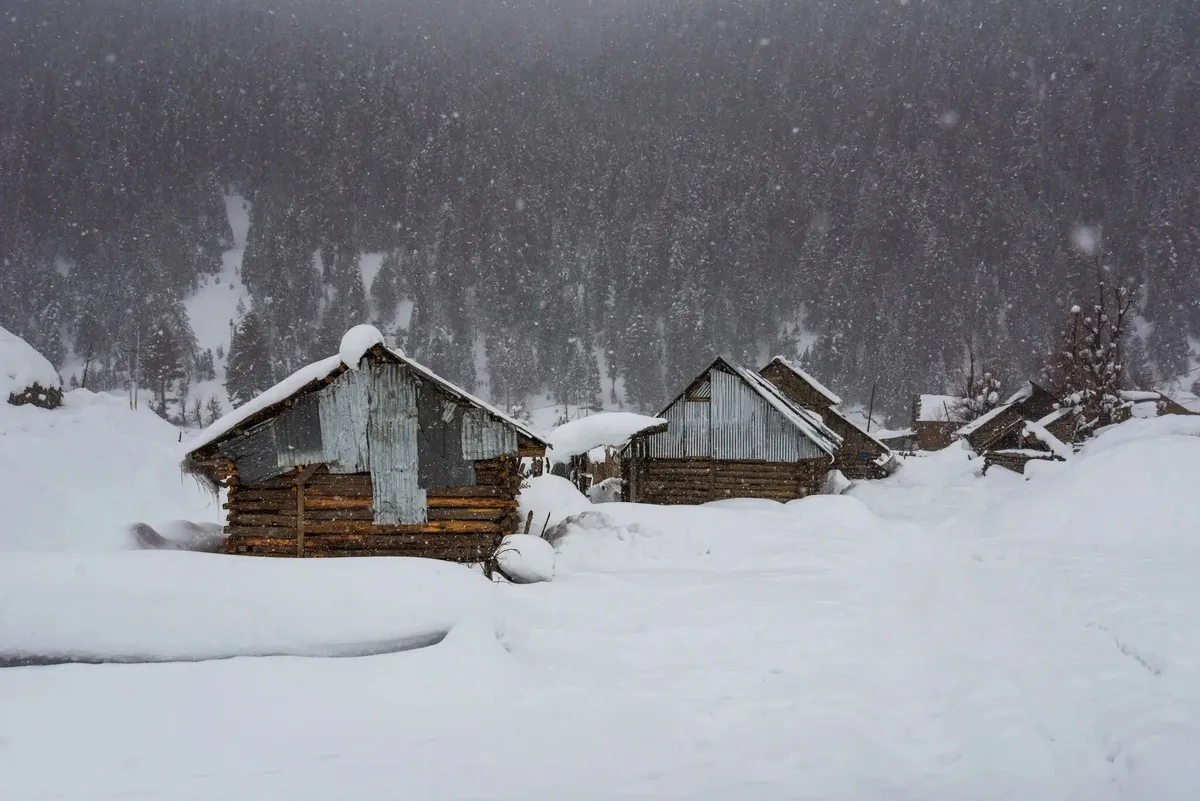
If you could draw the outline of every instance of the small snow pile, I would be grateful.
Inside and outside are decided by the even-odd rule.
[[[4,517],[0,527],[0,551],[126,550],[136,547],[128,526],[142,520],[162,532],[164,521],[183,519],[216,523],[222,518],[218,500],[192,479],[181,474],[178,463],[179,430],[147,409],[131,410],[124,398],[79,389],[66,393],[62,407],[52,412],[30,406],[10,406],[0,402],[0,506]]]
[[[339,354],[341,362],[351,369],[358,369],[359,364],[366,352],[376,345],[382,345],[384,341],[382,334],[376,327],[368,324],[361,324],[353,327],[344,334],[339,347]]]
[[[532,515],[531,534],[536,535],[556,526],[568,517],[590,509],[592,504],[569,480],[553,475],[544,475],[527,479],[518,496],[520,525],[518,530],[524,533],[527,519]]]
[[[591,486],[588,491],[588,498],[594,504],[619,502],[621,500],[624,484],[622,479],[614,477],[606,479]]]
[[[631,438],[640,434],[666,429],[667,423],[665,419],[624,412],[605,412],[570,421],[556,428],[549,436],[550,450],[548,454],[553,463],[562,463],[573,457],[603,446],[621,447]]]
[[[776,512],[781,511],[783,504],[771,499],[749,498],[727,498],[701,504],[705,507],[728,510],[757,511]]]
[[[1073,455],[1073,449],[1064,443],[1052,434],[1043,426],[1039,423],[1031,421],[1026,421],[1024,428],[1025,435],[1035,438],[1044,445],[1056,456],[1065,460],[1070,459]]]
[[[505,536],[496,552],[496,558],[501,574],[510,581],[517,584],[529,584],[549,581],[554,577],[555,553],[550,543],[538,536],[519,534]]]
[[[829,495],[840,495],[847,491],[852,485],[852,482],[839,470],[831,470],[826,475],[822,489],[822,494]]]
[[[30,404],[52,409],[60,406],[62,395],[60,377],[51,363],[41,354],[21,338],[0,327],[0,401],[15,405]]]
[[[438,641],[462,620],[490,619],[493,587],[480,574],[453,563],[411,558],[302,560],[255,559],[191,553],[142,551],[106,554],[7,554],[0,562],[0,664],[43,663],[70,661],[190,661],[259,655],[348,656],[402,650]]]

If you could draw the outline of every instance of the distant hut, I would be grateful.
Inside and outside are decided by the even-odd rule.
[[[1181,393],[1177,399],[1162,392],[1154,391],[1121,391],[1120,396],[1128,410],[1129,416],[1143,418],[1170,415],[1200,415],[1200,403],[1191,393]]]
[[[882,478],[894,472],[899,463],[889,447],[849,419],[838,409],[841,399],[799,366],[782,357],[776,357],[758,372],[795,404],[820,415],[826,425],[843,439],[835,459],[835,468],[851,479],[869,479]]]
[[[547,455],[553,467],[551,472],[570,479],[582,493],[589,494],[593,486],[607,480],[615,484],[620,482],[620,453],[630,441],[666,431],[668,424],[667,420],[626,412],[600,412],[568,422],[554,429],[548,436],[550,446]]]
[[[1002,403],[974,420],[960,427],[954,434],[954,438],[965,440],[973,451],[982,454],[990,450],[1018,447],[1022,424],[1028,421],[1039,421],[1060,409],[1059,400],[1050,392],[1034,382],[1027,382],[1025,386]],[[1071,422],[1066,415],[1059,415],[1053,424],[1059,427],[1068,426]],[[1068,442],[1073,438],[1068,434]]]
[[[0,398],[13,406],[30,405],[52,410],[61,406],[63,396],[61,380],[53,365],[40,353],[24,340],[0,327]]]
[[[622,455],[626,500],[656,504],[695,504],[733,497],[751,497],[786,501],[819,492],[841,446],[841,437],[823,422],[820,416],[795,404],[760,374],[718,358],[686,387],[658,416],[669,422],[667,430],[631,442]]]
[[[1023,421],[999,443],[1003,447],[994,447],[985,452],[983,473],[995,464],[1023,475],[1030,461],[1064,461],[1072,454],[1072,447],[1066,444],[1073,433],[1073,423],[1068,409],[1059,408],[1037,421]]]
[[[270,556],[421,556],[464,562],[486,562],[501,538],[517,530],[517,494],[521,483],[520,458],[543,456],[547,443],[528,428],[397,351],[385,347],[377,330],[361,325],[345,335],[340,354],[309,365],[210,426],[186,456],[183,469],[229,491],[226,552]]]
[[[954,433],[964,422],[961,409],[964,399],[954,395],[921,394],[914,399],[912,413],[912,437],[915,447],[920,450],[930,451],[943,449],[952,443]]]

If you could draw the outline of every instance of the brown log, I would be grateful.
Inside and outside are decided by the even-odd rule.
[[[230,503],[241,503],[239,502],[294,504],[295,492],[294,488],[290,490],[239,489],[229,493]]]
[[[428,508],[427,513],[429,521],[456,520],[485,520],[499,523],[505,520],[509,514],[506,509],[486,509],[463,508]]]
[[[488,521],[460,520],[446,520],[408,526],[378,526],[368,521],[306,521],[306,531],[313,534],[390,534],[423,533],[495,534],[501,532],[498,523]]]
[[[497,498],[504,497],[505,493],[501,488],[493,486],[477,486],[467,485],[465,486],[443,487],[430,488],[426,490],[427,497],[431,499],[436,498]]]
[[[291,510],[291,516],[286,516],[279,514],[229,514],[229,526],[265,526],[272,527],[295,528],[296,522],[295,510]]]
[[[513,496],[475,497],[427,497],[427,507],[432,508],[456,508],[454,507],[501,509],[515,508],[518,504]]]
[[[491,551],[495,548],[497,538],[480,535],[440,534],[410,534],[406,535],[307,535],[305,543],[305,552],[308,556],[310,551],[331,551],[352,549],[373,550],[428,549],[451,550],[479,549]],[[271,548],[295,552],[296,540],[280,537],[250,537],[242,536],[231,542],[232,548]]]
[[[242,502],[239,501],[226,504],[231,516],[236,513],[265,514],[279,514],[287,509],[289,513],[295,513],[291,508],[279,503],[264,503]]]
[[[310,493],[306,487],[305,509],[333,510],[346,509],[372,509],[373,499],[368,497],[324,496]]]

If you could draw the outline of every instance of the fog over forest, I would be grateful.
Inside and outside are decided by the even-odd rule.
[[[413,355],[455,381],[507,405],[542,391],[580,406],[612,402],[616,386],[628,408],[657,410],[718,353],[756,366],[775,352],[799,358],[847,400],[865,402],[875,386],[880,409],[904,416],[913,393],[956,387],[968,345],[1010,383],[1037,374],[1073,304],[1087,301],[1097,269],[1140,286],[1133,373],[1148,383],[1185,373],[1200,335],[1200,8],[1196,0],[770,0],[425,1],[115,0],[6,0],[0,35],[0,325],[29,340],[60,366],[88,363],[95,389],[124,387],[136,344],[144,380],[192,384],[216,375],[211,355],[200,351],[182,301],[221,266],[232,239],[224,197],[234,193],[249,200],[252,218],[240,276],[248,291],[230,359],[230,396],[241,399],[335,348],[343,330],[370,318]],[[358,264],[362,252],[387,252],[377,278],[365,286]]]

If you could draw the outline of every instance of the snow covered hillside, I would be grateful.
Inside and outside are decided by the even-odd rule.
[[[740,500],[699,507],[594,506],[547,483],[526,504],[571,503],[551,583],[495,586],[460,568],[415,582],[383,565],[393,560],[291,561],[180,554],[36,555],[37,569],[5,571],[4,582],[23,585],[53,626],[42,639],[0,602],[0,638],[63,651],[127,649],[141,640],[199,656],[213,639],[236,640],[240,653],[321,653],[344,624],[348,639],[381,637],[432,616],[450,634],[431,647],[345,660],[283,656],[162,664],[0,668],[0,798],[113,799],[117,798],[460,799],[942,799],[1181,800],[1195,797],[1200,771],[1200,639],[1193,634],[1200,611],[1200,516],[1193,498],[1200,481],[1200,418],[1134,420],[1102,435],[1065,463],[1037,464],[1028,480],[997,468],[980,478],[978,461],[956,448],[913,459],[886,481],[858,483],[846,496],[815,496],[788,504]],[[124,634],[142,602],[158,594],[164,609]],[[5,494],[6,507],[21,511],[22,497]]]
[[[154,414],[145,405],[133,412],[123,397],[76,389],[66,394],[61,408],[51,411],[30,406],[0,406],[0,550],[106,550],[131,548],[127,525],[141,520],[155,526],[173,519],[219,521],[220,505],[193,480],[182,475],[179,468],[179,430]]]

